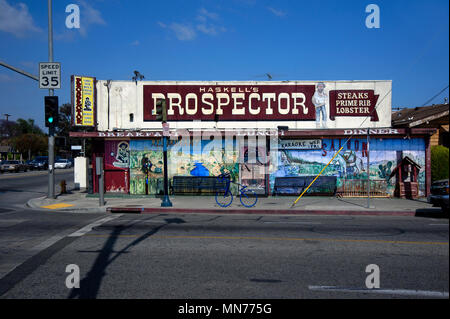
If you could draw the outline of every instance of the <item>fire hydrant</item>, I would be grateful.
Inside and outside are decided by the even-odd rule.
[[[61,190],[61,194],[65,194],[67,193],[66,188],[66,181],[64,180],[63,179],[60,183]]]

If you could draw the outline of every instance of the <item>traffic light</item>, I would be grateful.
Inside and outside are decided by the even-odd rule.
[[[166,101],[165,99],[158,99],[156,102],[156,120],[161,121],[164,123],[166,123],[167,122]]]
[[[58,96],[45,96],[45,126],[48,127],[57,127],[58,123],[59,113]]]

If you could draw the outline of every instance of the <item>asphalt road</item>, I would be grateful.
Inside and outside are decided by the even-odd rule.
[[[18,207],[18,199],[8,195],[17,193],[5,191],[0,195],[1,206],[10,209],[0,214],[0,298],[131,298],[156,299],[160,298],[205,299],[228,298],[256,299],[341,298],[448,298],[449,284],[449,232],[448,219],[419,217],[343,216],[215,215],[176,214],[140,215],[129,214],[115,215],[32,211]],[[46,192],[46,185],[38,186],[42,178],[29,176],[26,183],[32,185],[21,194],[21,199]],[[66,279],[74,274],[65,271],[68,265],[76,265],[80,272],[80,288],[67,288]],[[366,289],[366,278],[374,273],[365,271],[368,265],[375,265],[379,271],[379,289]],[[6,185],[21,185],[19,179]],[[2,179],[1,190],[5,189]]]
[[[44,196],[48,195],[48,174],[46,170],[42,171],[32,171],[16,173],[9,173],[9,172],[0,174],[0,212],[10,208],[19,209],[23,208],[27,201],[32,198]],[[65,179],[68,186],[68,188],[73,187],[73,168],[68,169],[55,169],[55,185],[56,193],[60,192],[60,182]]]

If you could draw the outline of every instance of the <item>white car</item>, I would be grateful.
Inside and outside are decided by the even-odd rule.
[[[60,159],[56,161],[55,162],[55,166],[54,164],[55,169],[58,168],[69,168],[73,165],[72,164],[68,159]]]

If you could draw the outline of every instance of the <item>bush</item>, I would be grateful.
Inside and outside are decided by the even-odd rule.
[[[432,146],[431,151],[431,175],[432,181],[449,178],[449,149],[440,145]]]

